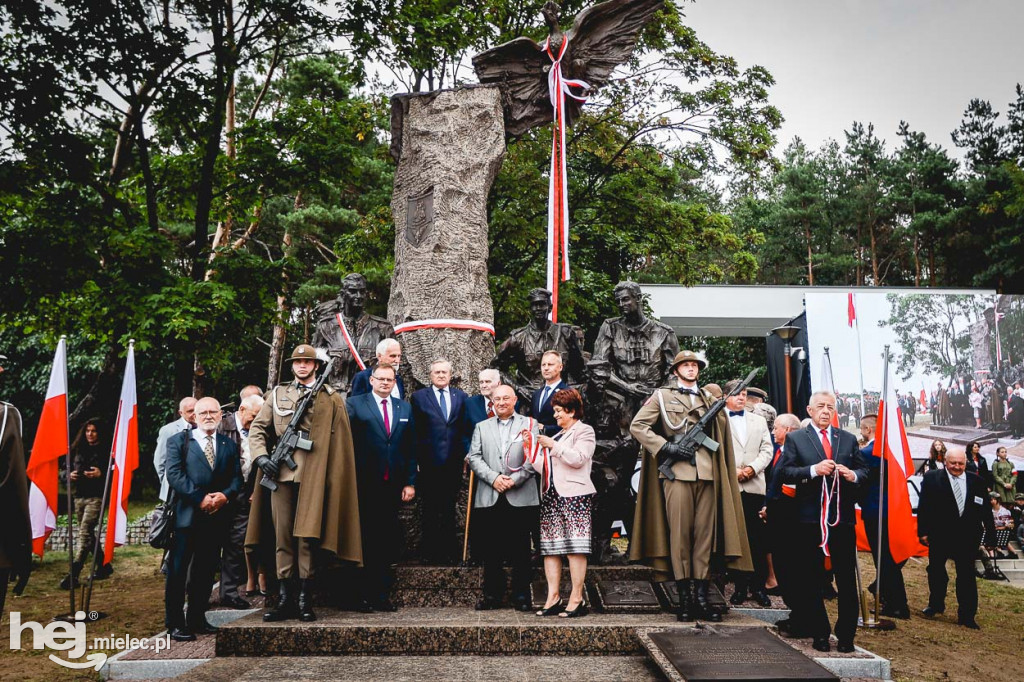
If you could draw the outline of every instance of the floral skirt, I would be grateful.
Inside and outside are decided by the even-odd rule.
[[[591,554],[591,528],[592,494],[570,497],[561,497],[552,484],[541,499],[540,518],[540,550],[542,555]]]

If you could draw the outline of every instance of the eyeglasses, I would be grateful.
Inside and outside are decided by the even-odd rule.
[[[197,412],[196,415],[201,417],[210,416],[214,416],[220,414],[220,410],[207,410],[209,411]]]

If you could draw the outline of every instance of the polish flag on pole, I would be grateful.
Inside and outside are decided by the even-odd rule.
[[[66,367],[66,341],[63,336],[58,343],[51,371],[46,397],[26,470],[30,481],[29,504],[32,533],[32,552],[39,556],[43,556],[46,539],[56,526],[59,458],[69,453],[68,409]]]
[[[822,369],[819,386],[819,390],[829,391],[838,398],[834,384],[832,369],[828,348],[826,346],[822,360]],[[833,428],[839,429],[838,410],[832,414],[831,424]]]
[[[877,457],[885,459],[886,477],[886,486],[883,492],[884,500],[880,500],[881,509],[887,509],[887,523],[890,552],[895,562],[900,563],[912,556],[924,556],[928,550],[919,543],[917,533],[917,520],[913,513],[906,480],[915,472],[910,449],[902,421],[897,413],[897,404],[894,388],[888,384],[886,394],[879,404],[873,453]]]
[[[130,340],[114,434],[113,451],[113,468],[111,474],[110,501],[104,551],[104,563],[110,563],[113,557],[114,547],[123,545],[126,540],[127,504],[131,486],[132,473],[138,467],[138,414],[134,352],[134,340]]]

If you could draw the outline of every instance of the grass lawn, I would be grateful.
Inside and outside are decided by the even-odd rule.
[[[892,660],[892,679],[902,682],[940,680],[972,680],[981,681],[1013,679],[1011,672],[1016,656],[1024,644],[1024,590],[1001,583],[979,580],[980,608],[978,616],[981,632],[956,626],[956,601],[951,587],[945,614],[931,621],[918,614],[927,601],[926,561],[911,560],[903,570],[913,615],[910,621],[897,621],[896,631],[859,630],[855,641],[859,645]],[[108,618],[88,626],[88,639],[111,634],[145,637],[163,630],[163,579],[158,570],[161,553],[146,546],[119,547],[114,561],[115,572],[108,580],[95,583],[92,608],[109,614]],[[33,575],[25,594],[21,598],[8,597],[8,609],[21,611],[23,620],[45,622],[67,608],[67,594],[56,587],[67,568],[65,553],[51,553]],[[43,651],[24,650],[12,651],[6,646],[0,647],[0,680],[96,680],[98,673],[66,670],[49,661]],[[866,582],[874,577],[869,555],[861,554],[862,576]],[[0,642],[9,643],[9,621],[5,618],[0,631]],[[828,608],[834,621],[836,604],[829,601]]]

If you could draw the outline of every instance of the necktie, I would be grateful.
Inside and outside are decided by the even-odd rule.
[[[446,422],[448,419],[448,409],[445,397],[445,389],[439,389],[439,401],[441,412]]]
[[[730,411],[732,410],[728,411],[729,417],[743,417],[744,415],[744,411]]]
[[[493,409],[493,404],[489,399],[487,402],[487,417],[490,418],[495,416],[494,407]]]
[[[386,434],[390,436],[391,429],[390,424],[388,409],[388,401],[386,398],[381,400],[381,404],[383,409],[383,416],[384,426]]]
[[[542,407],[547,401],[551,391],[551,387],[546,385],[542,393],[540,404]]]
[[[215,457],[213,439],[213,435],[208,435],[206,438],[206,444],[204,448],[204,454],[211,469],[214,468]]]
[[[826,459],[832,459],[832,447],[829,440],[828,435],[827,429],[821,429],[822,445],[825,453]]]
[[[952,487],[958,510],[958,515],[962,516],[964,509],[964,497],[962,489],[961,491],[960,478],[955,476],[952,480]]]

